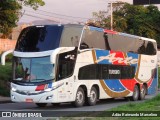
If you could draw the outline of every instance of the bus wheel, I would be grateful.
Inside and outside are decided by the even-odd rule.
[[[76,98],[74,102],[73,103],[74,106],[79,107],[83,106],[85,102],[85,97],[84,90],[80,87],[79,87],[76,94]]]
[[[139,87],[136,85],[135,85],[132,97],[131,97],[133,101],[137,101],[139,97]]]
[[[98,97],[97,89],[94,87],[92,87],[90,93],[90,97],[88,97],[88,105],[92,106],[96,104]]]
[[[37,103],[35,104],[39,107],[44,107],[48,104],[46,103]]]
[[[142,85],[142,87],[140,91],[139,99],[142,100],[146,99],[145,98],[145,94],[146,96],[147,89],[145,85]]]

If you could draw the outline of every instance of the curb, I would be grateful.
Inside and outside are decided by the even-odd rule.
[[[7,103],[12,103],[11,99],[9,98],[11,97],[6,97],[0,96],[0,104]]]

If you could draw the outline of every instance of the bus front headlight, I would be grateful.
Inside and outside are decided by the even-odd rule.
[[[53,88],[48,88],[43,91],[48,92],[49,92],[58,88],[62,86],[64,83],[59,83],[61,84],[58,84],[54,86],[51,87]]]

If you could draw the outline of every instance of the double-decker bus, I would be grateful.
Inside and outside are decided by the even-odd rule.
[[[143,100],[147,94],[154,94],[157,90],[157,45],[155,40],[147,38],[117,32],[95,27],[91,26],[66,24],[67,25],[55,25],[33,26],[25,28],[21,33],[18,39],[13,55],[13,79],[11,82],[11,100],[15,102],[35,102],[39,107],[43,107],[50,103],[54,105],[65,102],[72,102],[76,107],[80,107],[86,104],[91,105],[95,105],[98,99],[102,99],[122,97],[128,97],[135,101],[138,100]],[[4,57],[2,57],[2,61],[4,61]]]

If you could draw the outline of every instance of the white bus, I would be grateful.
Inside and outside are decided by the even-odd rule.
[[[11,100],[14,102],[35,102],[39,107],[43,107],[50,103],[54,105],[65,102],[72,102],[76,107],[80,107],[86,104],[91,105],[95,105],[98,99],[102,99],[122,97],[130,97],[135,101],[144,99],[146,94],[154,94],[157,90],[158,79],[157,76],[157,45],[155,40],[137,36],[111,31],[91,26],[73,25],[70,24],[66,25],[54,25],[32,26],[25,28],[21,33],[18,39],[13,55],[13,79],[11,82]]]

